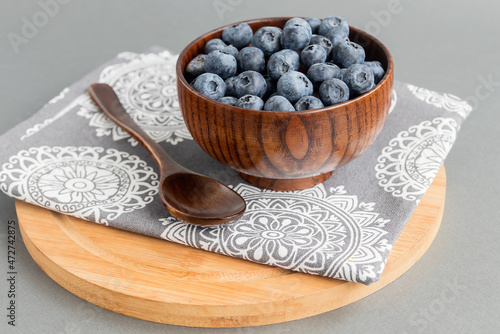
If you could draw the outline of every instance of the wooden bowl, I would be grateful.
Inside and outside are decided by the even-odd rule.
[[[332,175],[333,170],[356,158],[370,146],[382,129],[390,107],[393,82],[393,60],[387,48],[376,38],[354,27],[350,27],[350,39],[366,48],[366,60],[379,60],[387,73],[377,86],[368,93],[341,104],[308,111],[282,112],[249,110],[224,104],[208,98],[195,91],[183,76],[187,65],[193,58],[204,52],[205,43],[214,38],[221,38],[222,32],[229,25],[211,31],[196,39],[185,48],[180,55],[176,67],[179,102],[185,122],[192,136],[202,149],[215,159],[239,172],[243,179],[257,187],[284,191],[308,188],[324,181]],[[254,32],[264,26],[277,26],[282,28],[289,17],[277,17],[243,21],[250,25]]]

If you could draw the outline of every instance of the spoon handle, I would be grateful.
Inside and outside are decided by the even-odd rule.
[[[172,159],[163,149],[159,144],[152,140],[150,136],[146,134],[130,116],[123,107],[112,87],[104,83],[95,83],[90,86],[88,91],[90,96],[104,114],[106,114],[111,120],[122,128],[141,144],[153,157],[160,169],[166,174],[171,174],[185,169]]]

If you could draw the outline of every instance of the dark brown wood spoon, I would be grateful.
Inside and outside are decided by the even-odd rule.
[[[126,131],[135,139],[152,155],[160,170],[160,185],[159,194],[163,204],[170,214],[183,221],[200,225],[210,225],[221,224],[236,219],[242,215],[247,207],[243,198],[233,190],[216,180],[194,172],[182,166],[175,161],[137,125],[125,110],[111,86],[101,83],[95,83],[90,86],[89,91],[90,96],[100,109],[114,122]]]

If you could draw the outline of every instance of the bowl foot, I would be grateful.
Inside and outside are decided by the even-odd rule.
[[[312,187],[316,185],[325,181],[332,175],[333,171],[330,172],[311,177],[290,179],[275,179],[260,177],[255,176],[242,173],[238,173],[244,180],[257,187],[267,189],[281,191],[285,191],[300,190]]]

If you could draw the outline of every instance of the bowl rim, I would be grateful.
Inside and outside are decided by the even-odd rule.
[[[344,110],[345,106],[352,104],[377,93],[389,81],[393,81],[393,71],[394,65],[392,55],[386,46],[376,37],[361,29],[349,25],[349,35],[353,32],[358,36],[362,36],[367,37],[377,44],[383,51],[387,60],[387,69],[383,77],[377,85],[368,92],[342,103],[337,104],[321,108],[299,111],[272,111],[249,109],[228,105],[218,101],[209,98],[196,91],[188,82],[185,77],[181,65],[183,59],[189,50],[199,41],[214,33],[221,33],[226,28],[242,23],[255,23],[278,20],[282,20],[286,21],[292,18],[298,17],[303,18],[299,16],[292,16],[290,17],[270,17],[251,19],[232,23],[216,28],[197,37],[184,48],[179,55],[176,64],[176,70],[177,80],[181,82],[190,92],[207,101],[221,107],[227,107],[247,113],[263,114],[272,113],[277,115],[298,116],[326,112],[334,112],[337,110]]]

